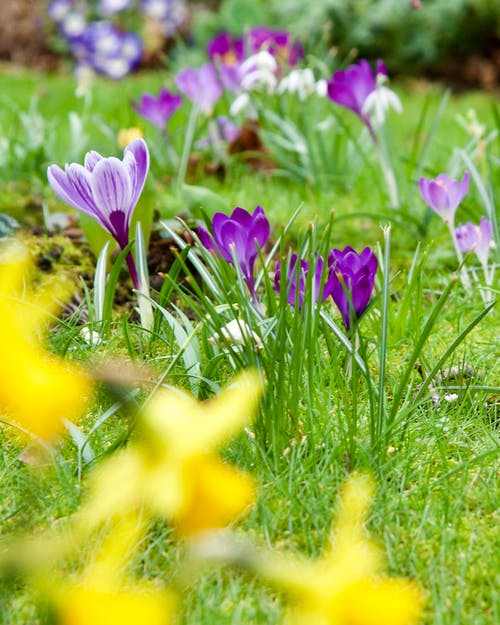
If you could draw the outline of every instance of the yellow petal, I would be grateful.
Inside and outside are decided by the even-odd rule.
[[[87,499],[77,515],[77,526],[85,532],[93,529],[99,524],[108,519],[131,512],[135,508],[139,507],[142,502],[142,491],[145,480],[142,458],[134,449],[128,448],[105,460],[92,475]]]
[[[58,608],[56,623],[60,625],[137,625],[141,624],[154,625],[170,625],[173,621],[172,615],[174,602],[169,595],[146,589],[139,589],[112,591],[104,591],[94,588],[76,587],[65,592]]]
[[[353,584],[342,592],[336,599],[334,612],[335,616],[331,623],[342,625],[411,625],[417,622],[421,611],[422,598],[419,590],[416,585],[406,580],[396,579],[371,580],[367,579]]]
[[[262,391],[262,385],[256,372],[250,371],[239,375],[219,396],[201,404],[181,392],[161,390],[146,407],[141,428],[144,437],[150,440],[153,453],[160,444],[168,447],[169,453],[181,455],[195,455],[208,452],[221,445],[229,438],[239,432],[252,418]]]
[[[255,501],[256,489],[255,482],[251,476],[229,465],[224,464],[214,456],[208,456],[192,459],[186,471],[185,478],[190,494],[185,506],[174,518],[174,522],[179,532],[184,535],[188,535],[212,529],[223,527],[243,513]]]
[[[42,290],[38,295],[31,293],[25,283],[30,274],[30,259],[26,250],[18,242],[0,247],[0,326],[2,330],[2,348],[0,354],[0,411],[5,420],[14,422],[30,432],[44,439],[52,439],[62,430],[62,419],[76,420],[82,411],[91,388],[90,379],[81,368],[66,362],[44,350],[38,338],[41,323],[46,320],[49,310],[54,308],[55,297],[49,289]]]

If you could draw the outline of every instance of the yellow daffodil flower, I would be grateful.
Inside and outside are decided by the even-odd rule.
[[[138,545],[145,529],[144,524],[134,514],[125,517],[113,527],[100,548],[97,555],[84,572],[78,582],[71,584],[61,584],[52,597],[57,625],[137,625],[141,623],[149,625],[170,625],[173,621],[173,613],[176,602],[173,593],[144,583],[136,584],[127,584],[123,570],[130,560]]]
[[[261,391],[261,386],[257,373],[243,373],[216,398],[201,404],[179,391],[161,389],[146,406],[139,420],[137,435],[127,448],[104,463],[97,469],[90,487],[89,499],[82,509],[79,518],[81,528],[91,529],[106,519],[122,514],[124,510],[129,510],[144,506],[150,515],[163,517],[172,521],[181,534],[188,535],[226,525],[242,513],[255,500],[255,484],[251,476],[222,461],[214,451],[248,423],[256,407]]]
[[[387,577],[379,573],[381,559],[378,549],[364,534],[363,527],[373,492],[371,480],[366,476],[360,475],[349,478],[340,500],[340,507],[337,526],[332,536],[331,543],[324,556],[313,562],[287,556],[271,555],[263,556],[257,568],[261,576],[287,593],[290,600],[290,609],[286,620],[291,625],[410,625],[416,623],[420,613],[421,603],[421,593],[414,583],[404,579]]]
[[[44,349],[39,336],[51,313],[56,309],[56,292],[59,299],[66,288],[60,280],[50,288],[42,288],[35,293],[29,286],[31,264],[28,250],[18,242],[8,242],[0,246],[0,326],[2,330],[2,346],[0,358],[0,416],[4,421],[16,423],[21,429],[47,440],[53,440],[62,428],[62,419],[75,420],[81,413],[91,386],[89,378],[82,369],[51,354]]]

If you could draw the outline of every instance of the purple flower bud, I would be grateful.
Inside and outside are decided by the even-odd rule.
[[[368,246],[359,254],[348,245],[344,250],[332,249],[328,256],[329,277],[324,289],[331,295],[341,314],[345,326],[348,331],[351,326],[351,321],[359,318],[368,305],[373,290],[375,277],[378,266],[376,255]]]
[[[469,188],[469,173],[466,171],[461,182],[450,178],[445,174],[441,174],[435,179],[420,178],[419,183],[419,189],[422,197],[429,207],[437,213],[449,226],[453,226],[456,210],[459,205],[467,193]]]
[[[255,300],[254,267],[258,254],[258,249],[262,249],[270,236],[270,226],[261,206],[257,206],[252,214],[237,206],[230,216],[220,213],[215,213],[212,222],[212,236],[202,227],[198,227],[198,236],[203,246],[228,262],[233,264],[236,259],[252,296]]]
[[[468,221],[465,225],[459,224],[455,231],[455,235],[461,252],[468,252],[474,250],[476,255],[483,266],[487,264],[489,252],[491,244],[493,232],[492,222],[481,216],[479,227]]]
[[[149,168],[149,151],[143,139],[136,139],[125,148],[123,160],[113,157],[105,158],[95,151],[88,152],[85,157],[84,166],[74,163],[65,165],[64,171],[57,165],[49,166],[47,173],[49,183],[55,193],[65,202],[74,208],[88,214],[112,235],[122,249],[128,245],[131,218],[142,191]],[[139,285],[133,262],[130,255],[129,266],[136,289]]]
[[[287,298],[290,305],[294,306],[298,304],[299,309],[302,309],[308,283],[309,265],[307,261],[300,259],[300,264],[297,269],[298,256],[294,252],[291,256],[287,276],[282,276],[281,264],[278,260],[275,273],[274,287],[278,292],[285,287],[287,291]],[[323,275],[324,262],[322,257],[315,256],[314,275],[311,283],[313,290],[312,296],[314,303],[317,303],[319,298],[324,301],[330,294],[325,287],[321,293],[321,286]],[[282,284],[285,277],[286,283]]]
[[[179,90],[183,92],[193,103],[197,103],[202,111],[206,114],[210,115],[215,104],[222,94],[223,89],[214,68],[209,62],[198,68],[186,68],[175,75],[175,83]]]
[[[147,93],[142,94],[140,102],[133,102],[132,104],[135,110],[143,117],[160,129],[163,129],[170,118],[182,104],[182,96],[170,92],[163,86],[159,91],[157,98],[151,94]]]
[[[384,64],[381,60],[377,61],[376,70],[375,75],[368,61],[361,59],[359,63],[350,65],[345,71],[340,70],[335,71],[331,79],[327,81],[327,89],[328,97],[334,102],[354,112],[367,126],[371,127],[369,115],[363,110],[366,100],[370,94],[376,90],[377,86],[377,75],[387,75],[387,70]]]

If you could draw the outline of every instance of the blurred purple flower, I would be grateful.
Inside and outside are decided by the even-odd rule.
[[[291,35],[288,31],[277,30],[262,26],[258,26],[251,29],[248,34],[248,39],[249,53],[254,54],[262,50],[266,50],[280,61],[282,61],[293,67],[303,58],[304,54],[303,46],[299,41],[294,41]]]
[[[71,9],[65,13],[61,18],[59,25],[62,34],[68,41],[71,48],[73,43],[73,42],[78,40],[84,33],[87,27],[86,17],[79,11]]]
[[[187,16],[187,9],[185,0],[141,0],[141,10],[146,17],[159,23],[161,30],[166,37],[171,37],[185,21]]]
[[[246,283],[253,298],[256,299],[254,279],[254,267],[258,254],[258,249],[262,249],[270,236],[270,225],[261,206],[257,206],[252,214],[240,207],[236,207],[230,216],[220,213],[215,213],[212,222],[213,237],[202,227],[198,227],[198,236],[203,246],[214,253],[219,257],[232,264],[236,260],[243,274]]]
[[[293,306],[297,305],[301,310],[303,303],[306,290],[306,285],[308,284],[309,262],[300,258],[300,264],[297,269],[298,256],[294,252],[291,256],[285,285],[282,284],[282,278],[281,263],[278,261],[275,272],[274,285],[275,290],[279,292],[282,288],[286,288],[287,292],[287,297],[289,304]],[[317,303],[321,293],[321,300],[324,301],[330,294],[325,284],[321,292],[321,285],[323,274],[324,261],[322,257],[316,256],[315,258],[314,275],[312,279],[313,297],[314,303]]]
[[[233,37],[232,35],[227,32],[221,32],[210,40],[207,45],[207,53],[210,59],[216,63],[221,63],[228,66],[233,66],[243,61],[244,57],[244,43],[242,38]]]
[[[85,157],[84,166],[76,163],[66,164],[64,171],[57,165],[49,166],[47,173],[49,183],[53,191],[65,202],[74,208],[87,214],[97,221],[102,227],[112,235],[122,249],[129,244],[129,231],[132,214],[141,194],[149,168],[149,151],[143,139],[136,139],[125,148],[123,160],[113,157],[105,158],[95,151],[88,152]],[[127,261],[135,287],[140,288],[135,266],[129,253]]]
[[[100,0],[99,7],[100,13],[107,16],[115,14],[124,10],[131,6],[131,0]]]
[[[187,68],[177,73],[174,78],[176,86],[194,103],[197,103],[200,108],[205,114],[210,115],[215,104],[222,94],[222,86],[217,76],[216,71],[211,63],[207,63],[198,68]]]
[[[367,98],[371,94],[377,89],[377,76],[387,76],[387,70],[383,61],[378,60],[376,64],[376,72],[374,74],[369,62],[363,59],[358,62],[360,63],[350,65],[345,71],[339,70],[335,71],[331,79],[327,81],[327,89],[328,97],[334,102],[352,111],[371,129],[371,123],[369,115],[364,109]]]
[[[487,265],[489,252],[491,244],[493,232],[492,222],[483,216],[481,217],[479,227],[468,221],[465,225],[459,224],[455,231],[455,234],[460,250],[464,252],[474,251],[480,262],[483,266]]]
[[[196,143],[196,147],[203,148],[220,145],[224,146],[232,142],[240,135],[241,131],[235,123],[231,119],[226,116],[218,115],[215,120],[211,120],[209,124],[209,131],[208,135],[200,139]]]
[[[70,42],[73,53],[79,61],[91,67],[96,71],[114,79],[119,79],[131,72],[140,61],[142,55],[143,47],[140,37],[132,32],[121,32],[112,22],[101,20],[88,25],[81,34]]]
[[[182,104],[182,95],[172,93],[163,86],[159,91],[157,98],[153,94],[143,93],[139,102],[131,102],[137,113],[149,121],[162,131],[169,119]]]
[[[359,255],[352,247],[348,246],[342,250],[332,249],[328,256],[328,263],[329,275],[324,289],[331,295],[341,314],[346,330],[350,329],[352,320],[359,318],[368,305],[373,290],[375,277],[378,266],[376,255],[368,246]]]
[[[428,205],[434,211],[447,223],[449,227],[453,227],[456,210],[459,205],[467,193],[469,188],[469,173],[466,171],[461,182],[450,178],[445,174],[441,174],[435,179],[420,178],[419,183],[419,188],[422,198]]]
[[[62,22],[64,18],[73,7],[73,0],[51,0],[50,1],[47,7],[47,11],[50,18],[58,24]]]

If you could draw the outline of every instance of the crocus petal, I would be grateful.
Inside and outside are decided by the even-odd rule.
[[[85,157],[84,164],[85,168],[89,171],[92,172],[97,162],[103,158],[97,151],[93,151],[88,152]]]
[[[130,202],[134,208],[143,189],[149,169],[150,161],[149,153],[147,145],[143,139],[139,138],[130,143],[125,149],[124,154],[124,165],[129,173],[132,186],[132,194]]]
[[[86,169],[79,164],[66,165],[66,172],[56,165],[49,166],[47,173],[48,181],[54,192],[65,202],[74,208],[82,211],[94,217],[98,215],[98,210],[93,199],[88,178],[88,173]]]
[[[210,235],[207,230],[205,230],[202,226],[198,226],[197,230],[197,234],[201,243],[208,250],[217,253],[214,243]]]
[[[102,161],[97,164],[90,179],[91,190],[96,204],[101,213],[108,215],[114,211],[118,211],[127,212],[130,205],[130,199],[132,191],[132,186],[130,178],[126,169],[121,161],[113,156]]]

